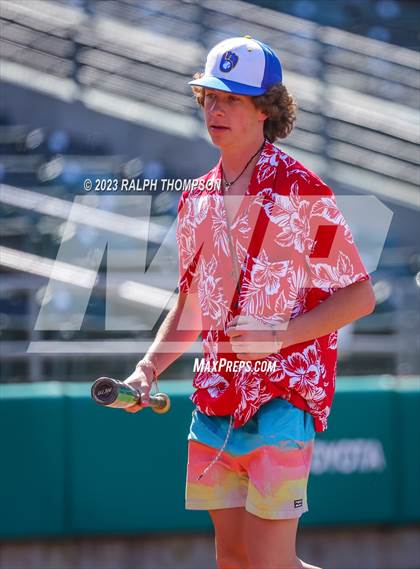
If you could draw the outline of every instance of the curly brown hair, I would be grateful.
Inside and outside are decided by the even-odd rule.
[[[293,97],[282,83],[276,83],[267,90],[263,95],[251,97],[254,105],[268,117],[264,123],[264,135],[272,144],[276,139],[285,138],[292,132],[295,123],[298,106]],[[198,86],[192,86],[192,91],[198,105],[204,107],[205,88]],[[198,79],[202,77],[204,73],[195,73],[192,79]]]

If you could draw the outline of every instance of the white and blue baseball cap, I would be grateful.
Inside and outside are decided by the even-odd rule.
[[[201,78],[190,81],[189,85],[205,87],[241,95],[256,96],[264,94],[270,86],[282,81],[282,67],[280,61],[272,49],[267,45],[248,36],[231,38],[224,40],[211,49],[207,57],[204,74]]]

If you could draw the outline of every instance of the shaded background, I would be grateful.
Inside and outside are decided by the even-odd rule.
[[[420,285],[419,162],[419,74],[418,35],[420,11],[416,2],[399,0],[307,0],[244,2],[233,0],[131,0],[109,1],[75,0],[2,0],[0,4],[1,42],[0,159],[1,195],[0,304],[1,384],[48,381],[87,383],[102,374],[122,378],[130,374],[136,361],[150,343],[167,310],[163,312],[151,331],[138,329],[157,296],[171,292],[166,265],[152,263],[175,220],[179,192],[135,193],[121,197],[97,191],[82,222],[68,221],[72,201],[85,198],[83,180],[131,179],[195,177],[207,171],[217,160],[217,150],[211,146],[187,83],[193,73],[203,68],[208,49],[228,36],[248,34],[273,46],[284,65],[284,82],[299,103],[299,114],[294,132],[278,145],[322,177],[338,195],[374,195],[394,212],[378,269],[372,274],[378,306],[373,314],[340,331],[339,376],[363,377],[374,374],[387,374],[400,380],[419,375],[419,289]],[[136,246],[146,251],[150,290],[114,287],[111,295],[121,319],[116,330],[105,330],[107,249],[102,247],[103,231],[98,224],[97,210],[105,212],[113,233],[120,236],[119,277],[123,284],[140,281]],[[137,237],[123,241],[127,228],[135,220],[138,204],[147,194],[152,200],[152,219],[159,238]],[[81,327],[75,326],[71,316],[78,286],[85,268],[99,269]],[[48,279],[59,250],[66,242],[84,253],[75,264],[55,270],[62,287],[48,295]],[[184,355],[163,374],[162,379],[184,379],[192,376],[192,355]],[[52,330],[39,330],[35,325],[41,306],[48,305],[61,324]],[[175,242],[165,244],[167,259],[177,256]]]

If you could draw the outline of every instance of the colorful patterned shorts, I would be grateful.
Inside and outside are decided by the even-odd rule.
[[[253,514],[265,519],[282,519],[297,518],[308,510],[307,499],[307,487],[315,435],[313,419],[309,413],[299,409],[284,399],[276,398],[263,406],[244,426],[231,431],[226,447],[217,461],[199,481],[199,476],[214,458],[224,443],[229,425],[229,417],[207,416],[196,409],[193,414],[188,440],[188,457],[186,491],[186,509],[214,509],[244,507]]]

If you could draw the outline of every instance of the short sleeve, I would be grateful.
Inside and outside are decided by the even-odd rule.
[[[178,262],[179,270],[178,287],[180,292],[185,293],[196,292],[195,275],[198,259],[198,255],[193,255],[196,250],[195,243],[195,233],[193,225],[189,219],[190,209],[189,199],[187,198],[188,192],[183,192],[178,205],[176,232],[176,238],[178,249]]]
[[[348,286],[352,284],[370,279],[354,241],[352,233],[342,213],[338,208],[335,197],[331,189],[314,174],[310,179],[312,186],[305,196],[299,196],[310,203],[307,206],[307,216],[308,238],[306,242],[305,256],[309,271],[310,282],[312,287],[331,292]]]

